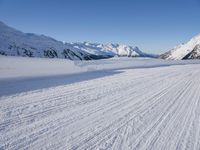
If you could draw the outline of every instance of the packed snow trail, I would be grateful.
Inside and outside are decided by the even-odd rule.
[[[141,69],[137,69],[121,70],[121,73],[71,84],[25,92],[9,96],[0,97],[0,149],[74,149],[119,149],[123,150],[134,149],[157,149],[184,150],[182,149],[195,150],[200,149],[200,65],[184,65],[180,66],[175,66]]]

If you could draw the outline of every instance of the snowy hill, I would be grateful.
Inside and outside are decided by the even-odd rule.
[[[99,44],[93,43],[95,44],[85,42],[83,43],[65,43],[43,35],[38,35],[31,33],[24,33],[8,26],[2,22],[0,22],[0,55],[14,56],[39,57],[44,58],[42,57],[51,58],[64,58],[72,60],[85,60],[100,59],[113,57],[117,55],[117,56],[140,57],[154,57],[151,55],[146,54],[139,50],[139,49],[140,48],[123,45],[115,44]]]
[[[161,55],[160,57],[164,59],[180,60],[183,59],[199,59],[200,57],[199,45],[200,43],[200,34],[194,37],[188,42],[184,44],[179,45],[173,49]]]

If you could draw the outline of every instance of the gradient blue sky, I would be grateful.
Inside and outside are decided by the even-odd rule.
[[[200,0],[0,0],[0,20],[13,27],[22,31],[48,35],[58,40],[69,42],[84,41],[110,43],[118,43],[131,45],[135,46],[136,45],[144,51],[154,53],[161,53],[172,48],[176,45],[186,41],[195,35],[200,33]]]

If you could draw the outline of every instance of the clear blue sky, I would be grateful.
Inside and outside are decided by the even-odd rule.
[[[117,43],[121,43],[135,46],[136,45],[140,47],[143,51],[155,53],[160,53],[172,48],[178,44],[186,41],[195,35],[200,33],[200,0],[0,0],[0,20],[9,25],[25,32],[30,32],[47,35],[59,40],[69,42],[84,41],[110,43],[110,42]]]

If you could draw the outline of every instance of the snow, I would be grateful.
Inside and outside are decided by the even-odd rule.
[[[0,69],[0,89],[1,93],[0,100],[0,149],[103,149],[168,149],[172,150],[179,149],[200,149],[200,92],[200,61],[196,60],[188,61],[168,61],[156,59],[144,59],[116,58],[104,60],[92,61],[70,61],[58,59],[23,58],[19,57],[0,57],[1,68]]]
[[[140,56],[151,56],[147,54],[146,54],[141,51],[140,51],[138,47],[134,47],[126,45],[115,44],[111,43],[107,44],[94,43],[84,42],[83,43],[79,42],[77,43],[73,43],[72,46],[74,47],[92,54],[100,55],[104,55],[106,54],[112,56],[118,55],[119,56],[133,56],[131,57]]]
[[[73,61],[62,59],[51,59],[37,58],[17,57],[10,57],[0,56],[0,65],[1,63],[0,70],[0,79],[18,78],[29,77],[35,77],[48,76],[59,75],[76,73],[86,71],[86,70],[75,65]]]
[[[137,56],[156,57],[153,55],[144,53],[140,51],[138,47],[134,47],[126,45],[114,44],[104,44],[84,42],[83,43],[79,42],[75,43],[69,43],[61,41],[58,41],[50,37],[43,35],[39,35],[31,33],[24,33],[8,26],[2,22],[0,22],[0,54],[6,55],[9,56],[20,56],[33,57],[58,58],[62,58],[74,60],[84,60],[93,59],[108,58],[112,57],[116,55],[123,56],[129,56],[133,57]]]
[[[150,67],[156,67],[172,65],[179,64],[188,64],[199,63],[199,61],[198,60],[176,61],[171,61],[169,60],[167,61],[159,59],[139,58],[121,58],[115,57],[111,59],[96,60],[86,61],[73,61],[62,59],[34,58],[20,57],[16,57],[0,56],[0,80],[2,80],[14,78],[22,78],[54,76],[59,75],[65,75],[81,73],[85,72],[98,71],[106,70],[121,69],[133,68]]]
[[[169,57],[166,59],[173,59],[178,60],[182,59],[194,49],[196,45],[200,44],[200,34],[194,37],[188,42],[184,44],[182,44],[176,47],[172,50],[170,51],[171,53]]]
[[[43,35],[39,35],[31,33],[24,33],[8,26],[0,21],[0,53],[4,53],[5,55],[12,56],[27,56],[26,52],[31,53],[32,53],[30,57],[50,57],[45,54],[45,51],[55,51],[56,53],[55,57],[61,58],[65,58],[64,53],[63,55],[64,50],[68,49],[72,52],[67,55],[69,57],[66,59],[71,59],[75,60],[84,59],[84,57],[80,54],[80,50],[74,48],[69,44],[58,41],[50,37]],[[85,56],[89,55],[85,53],[84,52],[84,51],[81,52]],[[71,53],[73,52],[74,54]]]

